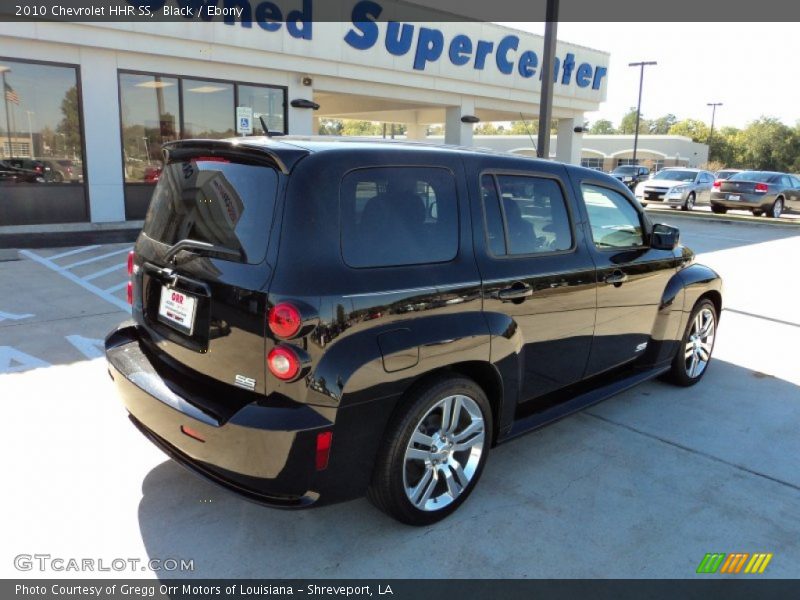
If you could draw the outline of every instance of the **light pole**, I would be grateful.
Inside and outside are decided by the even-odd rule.
[[[549,159],[550,124],[552,115],[552,102],[554,78],[554,58],[556,50],[559,0],[547,0],[546,9],[546,18],[542,70],[542,78],[540,100],[539,121],[538,142],[536,150],[539,158]]]
[[[3,93],[5,104],[6,126],[7,130],[8,148],[9,156],[12,156],[12,143],[9,116],[9,111],[7,91],[6,74],[12,70],[10,68],[0,64],[0,73],[2,73]]]
[[[32,121],[31,116],[36,114],[34,111],[26,110],[28,120],[29,130],[30,154],[30,159],[35,157],[33,137],[32,130]]]
[[[629,63],[630,67],[640,67],[640,79],[637,109],[633,155],[632,164],[637,165],[637,158],[638,142],[641,106],[644,66],[658,65],[656,61],[644,61],[640,62]]]
[[[708,160],[711,161],[711,143],[713,136],[715,117],[716,107],[724,104],[720,102],[716,102],[714,103],[707,103],[707,106],[712,106],[712,116],[710,130],[707,143],[709,147],[709,155]]]

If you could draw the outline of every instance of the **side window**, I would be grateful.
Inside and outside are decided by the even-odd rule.
[[[599,248],[622,248],[639,247],[644,245],[644,240],[641,220],[638,212],[624,196],[611,189],[589,184],[582,184],[581,188],[589,219],[595,245]]]
[[[496,256],[511,255],[523,255],[567,250],[572,247],[572,234],[564,197],[558,182],[552,179],[536,177],[503,175],[493,176],[485,175],[482,180],[482,193],[487,224],[490,251]]]
[[[780,182],[782,187],[787,188],[791,188],[792,186],[792,182],[790,178],[786,175],[783,175]]]
[[[411,167],[392,167],[388,168],[369,168],[352,171],[343,178],[340,191],[341,245],[344,261],[351,267],[379,267],[446,262],[454,259],[458,251],[458,207],[455,181],[451,172],[443,168]]]

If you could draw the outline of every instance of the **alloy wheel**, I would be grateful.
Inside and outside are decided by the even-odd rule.
[[[685,347],[685,367],[687,375],[693,379],[701,376],[710,360],[713,347],[715,332],[715,317],[713,311],[708,308],[703,308],[695,317]]]
[[[775,202],[772,208],[772,215],[774,218],[778,218],[781,216],[783,207],[783,200],[779,198]]]
[[[403,472],[403,483],[407,499],[418,509],[424,511],[436,511],[448,506],[462,494],[475,476],[484,450],[485,426],[482,412],[476,401],[468,396],[459,394],[445,397],[430,408],[416,425],[405,450]]]

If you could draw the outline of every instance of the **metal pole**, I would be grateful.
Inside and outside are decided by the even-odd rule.
[[[546,11],[546,18],[543,61],[542,66],[542,79],[540,99],[539,124],[537,150],[537,157],[549,159],[550,125],[552,114],[552,103],[554,79],[554,60],[556,50],[559,0],[547,0]]]
[[[709,151],[708,160],[711,161],[711,142],[712,142],[714,127],[716,106],[722,106],[721,102],[716,103],[707,103],[707,106],[712,106],[712,118],[711,123],[710,130],[707,142],[709,147]]]
[[[3,94],[5,105],[6,122],[7,132],[8,146],[9,158],[12,154],[12,143],[10,126],[9,113],[8,98],[6,94],[7,89],[6,85],[6,74],[8,69],[2,70]]]
[[[634,143],[632,163],[635,165],[637,164],[637,159],[638,141],[640,120],[643,83],[644,66],[657,65],[657,61],[641,61],[643,62],[629,63],[631,67],[637,66],[640,67],[640,80],[638,97]]]

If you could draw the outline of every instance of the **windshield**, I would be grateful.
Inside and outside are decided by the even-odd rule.
[[[200,242],[231,251],[232,255],[240,254],[247,263],[258,264],[265,258],[277,188],[277,174],[273,168],[232,162],[216,157],[200,157],[169,163],[164,168],[154,192],[143,230],[148,237],[171,246],[183,240]]]
[[[729,178],[729,181],[749,181],[766,183],[770,181],[775,177],[775,173],[755,171],[745,171],[737,174]]]
[[[692,171],[680,170],[663,170],[655,175],[654,179],[671,181],[692,182],[696,179],[697,173]]]
[[[632,175],[637,172],[638,167],[632,166],[620,166],[615,168],[612,172],[613,174]]]
[[[727,179],[731,177],[737,173],[737,171],[726,171],[722,170],[724,171],[719,171],[716,175],[717,180],[718,179]]]

